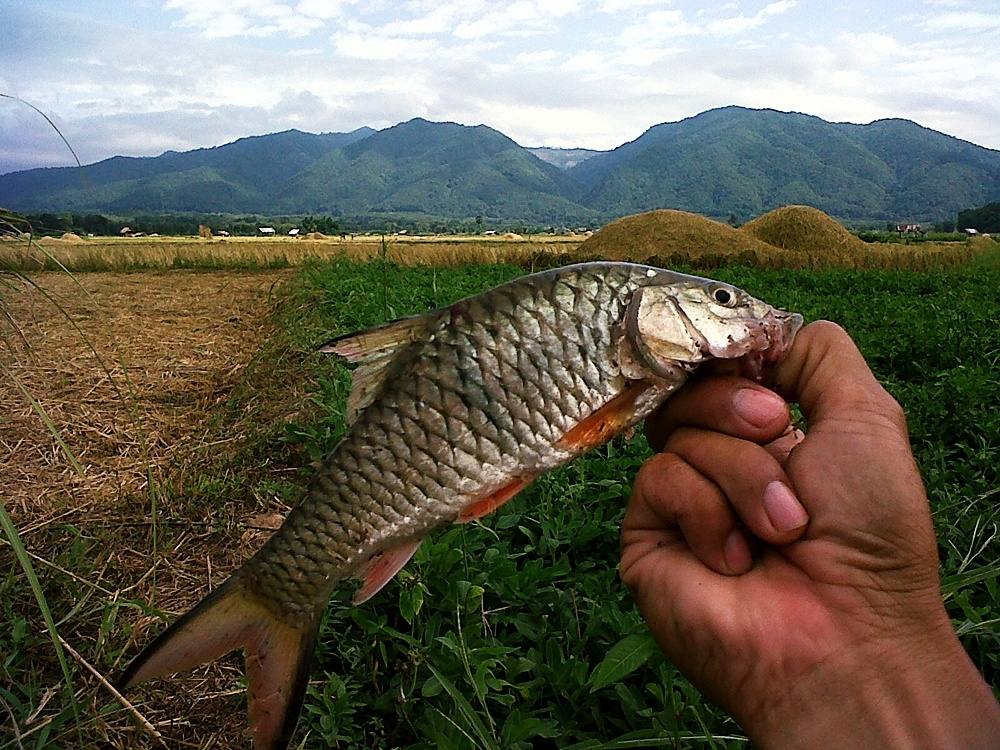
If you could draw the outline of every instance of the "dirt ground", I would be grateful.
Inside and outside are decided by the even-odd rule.
[[[109,553],[81,590],[99,586],[105,601],[122,596],[148,601],[150,581],[133,571],[149,570],[149,479],[155,480],[188,445],[205,440],[207,415],[227,396],[243,365],[254,353],[264,333],[273,290],[294,271],[202,272],[87,273],[72,278],[64,273],[35,274],[30,283],[1,288],[10,318],[0,320],[5,334],[0,346],[0,472],[2,497],[30,554],[35,553],[40,575],[60,577],[46,562],[58,554],[42,542],[60,524],[72,524],[88,535],[100,523],[137,527],[125,549]],[[196,569],[175,566],[168,551],[153,579],[161,607],[178,612],[221,581],[234,559],[204,555]],[[152,705],[148,719],[165,730],[170,746],[231,746],[224,739],[173,731],[177,720],[196,726],[194,703],[205,698],[204,686],[190,685],[188,707]],[[122,710],[112,721],[96,720],[100,746],[137,747],[149,741]],[[108,653],[86,639],[92,623],[81,623],[76,634],[71,623],[66,632],[86,659],[104,658],[107,673],[138,650],[134,643],[128,644],[110,667]],[[146,617],[131,639],[144,641],[161,627],[155,617]],[[58,440],[63,440],[81,464],[82,474],[73,468]],[[91,687],[104,703],[111,697],[91,679]],[[233,716],[227,733],[244,724],[242,716]],[[135,623],[134,609],[117,615]],[[217,716],[224,705],[217,704],[206,711]],[[190,711],[186,716],[166,716],[176,710]],[[50,419],[56,430],[47,428],[44,419]],[[260,533],[272,523],[268,516]]]

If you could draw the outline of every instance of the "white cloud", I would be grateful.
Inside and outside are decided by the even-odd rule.
[[[460,23],[453,31],[456,36],[467,39],[476,39],[497,35],[529,36],[554,29],[556,20],[579,9],[579,0],[516,0],[503,7],[497,7],[477,17]]]
[[[707,21],[704,26],[704,31],[709,34],[726,36],[745,33],[762,25],[770,18],[786,13],[797,5],[797,0],[778,0],[767,5],[755,14],[751,16],[739,15]]]
[[[960,12],[956,11],[933,16],[926,19],[924,23],[925,27],[932,30],[971,31],[989,31],[1000,30],[1000,12],[990,13],[971,11]]]
[[[361,60],[397,60],[420,61],[440,51],[436,41],[415,39],[404,37],[396,37],[385,35],[379,30],[356,27],[348,31],[335,33],[332,38],[337,52],[346,57]]]
[[[179,11],[182,15],[179,26],[201,29],[201,34],[209,38],[221,38],[237,36],[266,36],[274,34],[282,34],[290,36],[303,36],[323,26],[323,16],[315,16],[315,3],[307,1],[298,5],[306,6],[305,11],[300,11],[285,3],[272,2],[268,0],[167,0],[164,8],[168,11]]]

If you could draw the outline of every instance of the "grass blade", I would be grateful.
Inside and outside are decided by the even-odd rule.
[[[37,577],[26,549],[2,499],[0,499],[0,528],[2,528],[35,597],[48,631],[65,680],[65,689],[77,723],[77,730],[79,735],[79,708],[73,689],[73,681],[62,643],[44,593]]]

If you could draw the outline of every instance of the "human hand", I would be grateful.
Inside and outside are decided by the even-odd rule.
[[[806,435],[792,428],[786,401],[764,387],[737,377],[714,377],[695,382],[674,396],[647,426],[652,444],[662,450],[640,470],[623,526],[621,573],[662,650],[705,694],[735,717],[757,744],[766,747],[996,747],[1000,741],[1000,708],[955,637],[940,596],[935,539],[924,488],[911,453],[902,409],[877,382],[850,338],[838,326],[820,321],[804,328],[775,373],[775,389],[800,405],[809,425]]]

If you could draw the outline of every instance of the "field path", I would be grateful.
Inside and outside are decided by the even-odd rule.
[[[81,654],[110,677],[160,625],[157,617],[141,616],[124,602],[151,602],[177,613],[217,584],[268,532],[278,515],[272,506],[258,523],[241,517],[234,523],[246,531],[241,544],[219,544],[219,534],[234,524],[212,517],[221,509],[209,508],[189,519],[190,508],[163,508],[164,498],[157,499],[159,524],[174,511],[185,527],[167,550],[151,551],[151,509],[158,492],[149,492],[148,482],[170,477],[190,445],[205,446],[208,416],[228,395],[263,338],[275,288],[295,271],[201,272],[85,273],[73,278],[63,273],[38,273],[21,289],[0,288],[24,341],[3,320],[5,341],[0,341],[0,494],[32,556],[58,621],[83,597],[94,595],[94,604],[61,625],[60,632]],[[152,704],[138,704],[173,746],[228,748],[244,747],[242,710],[233,711],[232,669],[216,665]],[[90,713],[84,720],[84,736],[97,747],[132,748],[156,746],[121,709],[111,714]],[[17,382],[37,401],[85,471],[78,473]],[[101,618],[118,611],[114,653],[100,643]],[[115,702],[82,668],[77,677],[98,700],[88,707]],[[59,684],[58,669],[45,648],[39,655],[48,685]],[[25,587],[22,612],[33,621],[38,612]],[[83,541],[85,559],[74,559],[68,548],[76,537]],[[6,545],[0,545],[0,566],[9,570],[13,560]],[[42,724],[52,717],[42,711],[35,723]],[[22,725],[20,733],[40,728]],[[229,691],[214,688],[228,682]]]

